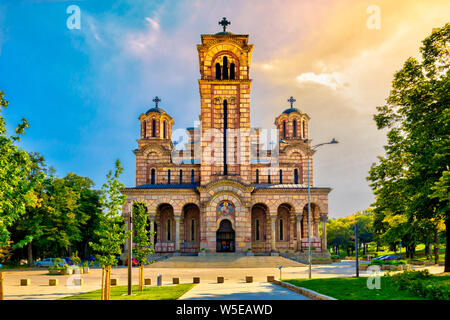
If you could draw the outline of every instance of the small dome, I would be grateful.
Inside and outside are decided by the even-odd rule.
[[[233,33],[229,32],[219,32],[214,35],[233,35]]]
[[[302,113],[296,108],[290,108],[285,110],[281,113],[288,114],[288,115],[293,112]]]
[[[158,107],[154,107],[150,109],[145,113],[148,114],[152,112],[161,113],[159,114],[166,113],[164,110]]]

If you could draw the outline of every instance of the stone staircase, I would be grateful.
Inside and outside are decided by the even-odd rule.
[[[247,256],[242,254],[230,253],[209,253],[204,256],[173,256],[163,260],[158,261],[146,267],[149,268],[278,268],[279,266],[288,267],[304,267],[306,265],[280,256]]]

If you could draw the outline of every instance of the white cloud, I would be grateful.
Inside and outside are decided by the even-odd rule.
[[[297,81],[301,84],[318,84],[329,87],[334,90],[347,86],[346,77],[341,73],[336,72],[328,73],[322,73],[316,74],[313,72],[309,72],[307,73],[303,73],[296,77]]]

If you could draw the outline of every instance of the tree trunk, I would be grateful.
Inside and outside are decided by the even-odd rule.
[[[450,272],[450,217],[449,217],[445,220],[446,234],[446,240],[445,259],[445,263],[444,272]]]
[[[28,243],[27,247],[28,255],[28,266],[31,267],[33,266],[33,262],[32,249],[32,243],[30,243],[32,242]]]
[[[430,260],[430,254],[431,256],[430,248],[430,244],[428,243],[425,244],[425,248],[424,252],[425,250],[426,259],[429,260]]]
[[[101,300],[105,300],[105,268],[106,267],[102,266],[102,276],[101,293]]]
[[[437,225],[434,231],[434,252],[435,264],[438,264],[439,260],[439,241],[438,232],[438,228]]]

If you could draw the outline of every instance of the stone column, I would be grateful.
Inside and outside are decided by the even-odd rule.
[[[276,251],[276,216],[270,216],[271,224],[271,244],[272,252]]]
[[[300,215],[296,215],[297,231],[297,251],[301,251],[301,242],[302,236],[301,231],[301,227],[303,216],[302,214],[298,214]]]
[[[328,251],[327,250],[327,241],[326,226],[326,222],[328,219],[326,215],[322,215],[320,218],[322,222],[322,252]]]
[[[180,224],[181,216],[174,216],[176,226],[175,241],[176,239],[175,247],[175,251],[178,252],[180,251]]]

